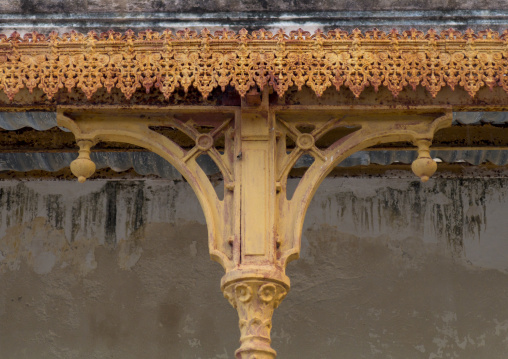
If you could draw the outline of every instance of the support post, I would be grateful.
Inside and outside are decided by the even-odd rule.
[[[235,166],[236,180],[241,184],[239,190],[239,206],[235,211],[236,220],[240,223],[239,231],[235,235],[239,240],[240,254],[235,262],[235,268],[227,273],[222,280],[222,288],[224,295],[238,312],[241,336],[240,341],[241,345],[236,354],[237,359],[274,359],[277,353],[271,347],[270,331],[272,326],[272,315],[289,290],[289,279],[285,274],[285,268],[277,261],[278,239],[277,233],[278,209],[277,202],[279,189],[276,180],[276,143],[275,118],[268,107],[268,88],[262,95],[257,93],[258,100],[252,98],[257,95],[251,91],[250,96],[242,102],[242,108],[237,113],[235,125],[235,150],[236,155]]]
[[[405,141],[414,143],[418,148],[419,156],[413,165],[413,171],[425,182],[435,170],[437,164],[430,158],[429,147],[436,130],[452,125],[451,109],[432,109],[428,112],[400,113],[392,109],[343,109],[334,114],[326,112],[318,117],[315,110],[303,117],[301,113],[281,113],[269,106],[268,88],[261,95],[252,90],[242,102],[242,107],[234,109],[234,121],[226,115],[218,121],[204,120],[205,125],[215,127],[211,132],[199,132],[196,120],[183,121],[170,116],[149,119],[130,113],[124,113],[124,117],[113,112],[88,117],[78,113],[76,119],[60,110],[57,115],[58,125],[68,127],[75,135],[80,148],[79,156],[70,167],[80,182],[92,175],[95,168],[90,158],[90,147],[98,141],[125,142],[146,148],[162,156],[182,173],[194,190],[203,208],[209,231],[209,246],[211,257],[222,264],[226,272],[221,281],[221,288],[225,296],[238,312],[241,344],[236,353],[236,359],[274,359],[277,353],[271,347],[270,333],[273,313],[290,290],[290,282],[284,271],[289,261],[298,258],[303,221],[309,204],[320,183],[335,166],[354,152],[382,143]],[[209,179],[196,162],[196,157],[205,152],[216,162],[224,177],[225,195],[223,200],[219,200]],[[292,197],[287,199],[286,190],[287,178],[292,167],[303,154],[311,155],[315,160],[304,174]],[[182,132],[195,141],[194,148],[184,149],[168,138],[152,130],[152,126],[165,126]],[[319,139],[334,130],[341,130],[345,134],[326,148],[318,147]],[[224,148],[219,151],[214,142],[223,134],[225,138]]]

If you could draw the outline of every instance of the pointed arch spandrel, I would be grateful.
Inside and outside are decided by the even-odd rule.
[[[225,195],[224,200],[219,200],[213,186],[208,177],[196,161],[196,155],[186,159],[186,154],[192,150],[187,151],[165,136],[154,131],[149,128],[151,124],[149,121],[139,121],[130,119],[109,121],[103,117],[95,115],[85,119],[74,119],[61,108],[57,112],[57,122],[59,126],[69,129],[75,136],[77,143],[81,147],[80,143],[95,144],[99,142],[121,142],[144,148],[159,155],[167,161],[178,170],[190,185],[197,197],[202,208],[208,228],[208,244],[211,258],[219,263],[227,270],[233,266],[231,248],[228,242],[230,226],[225,221],[229,220],[229,216],[223,216],[227,206],[225,202],[232,201],[231,195]]]
[[[441,110],[441,116],[434,118],[423,117],[419,120],[406,121],[402,118],[398,117],[390,119],[376,120],[369,119],[350,121],[350,125],[360,126],[360,129],[336,141],[324,151],[324,157],[316,159],[304,174],[291,199],[281,198],[280,209],[281,216],[286,217],[279,222],[283,225],[281,229],[282,240],[280,264],[284,267],[291,261],[299,257],[301,242],[301,237],[305,216],[310,203],[319,186],[327,175],[341,162],[352,154],[359,151],[378,144],[402,141],[417,143],[422,140],[430,143],[436,131],[451,126],[452,122],[452,113],[449,109]],[[348,124],[348,120],[343,120],[341,124]]]

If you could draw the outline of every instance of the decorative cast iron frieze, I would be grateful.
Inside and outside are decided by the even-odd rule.
[[[177,88],[189,89],[194,86],[206,99],[214,88],[233,86],[242,97],[255,85],[261,89],[270,86],[281,96],[292,86],[309,87],[320,97],[326,89],[348,87],[357,98],[368,85],[376,89],[384,86],[396,97],[405,87],[424,86],[434,98],[443,87],[463,87],[472,97],[483,87],[493,88],[499,86],[508,92],[508,30],[501,34],[490,30],[474,33],[471,29],[461,33],[452,29],[440,32],[431,29],[426,33],[412,29],[404,32],[362,31],[355,30],[350,33],[337,29],[325,33],[319,30],[312,34],[302,29],[285,33],[282,29],[275,33],[266,30],[233,32],[226,29],[212,33],[205,29],[200,32],[186,29],[174,33],[168,30],[162,32],[146,31],[136,34],[130,30],[123,34],[111,31],[99,34],[91,32],[86,35],[73,32],[60,35],[54,32],[47,36],[37,33],[0,35],[0,88],[12,101],[21,89],[33,90],[39,87],[51,100],[60,89],[71,91],[79,88],[89,100],[100,87],[109,91],[118,87],[128,100],[140,88],[149,92],[157,89],[168,99]]]

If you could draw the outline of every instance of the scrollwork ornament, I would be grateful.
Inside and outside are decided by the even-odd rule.
[[[84,93],[86,97],[90,100],[94,93],[101,87],[102,87],[103,79],[101,75],[104,67],[108,62],[108,58],[105,54],[91,53],[81,62],[79,64],[78,82],[77,87],[81,89]]]
[[[15,95],[24,87],[22,75],[24,68],[23,63],[19,62],[20,56],[18,53],[14,53],[14,54],[5,58],[5,61],[2,65],[0,69],[0,85],[2,89],[11,101],[13,100]]]
[[[177,86],[176,72],[177,64],[174,58],[174,53],[172,50],[169,42],[167,42],[161,56],[159,67],[160,72],[156,74],[156,81],[155,85],[162,93],[167,100],[175,90]]]
[[[357,97],[370,85],[376,90],[384,85],[395,97],[407,87],[414,89],[421,84],[434,98],[446,84],[454,89],[460,86],[473,97],[483,87],[494,88],[498,85],[508,92],[508,86],[505,74],[508,67],[507,35],[488,30],[475,34],[471,29],[461,33],[451,29],[440,32],[429,30],[427,34],[413,29],[402,33],[373,30],[362,34],[358,29],[350,33],[335,29],[325,34],[318,30],[314,35],[302,30],[292,31],[289,35],[281,30],[274,34],[264,30],[249,32],[242,30],[236,34],[228,29],[211,34],[207,29],[199,32],[187,29],[174,34],[168,30],[163,32],[145,31],[136,35],[132,30],[122,34],[110,31],[99,35],[91,31],[87,36],[74,32],[59,36],[56,32],[46,36],[33,32],[22,36],[14,32],[11,36],[1,36],[0,63],[0,88],[11,101],[23,87],[30,92],[39,87],[51,100],[60,90],[81,89],[88,100],[103,86],[109,93],[115,86],[129,99],[140,89],[150,92],[156,86],[167,100],[179,86],[186,92],[193,86],[206,98],[217,86],[223,90],[232,85],[242,97],[255,85],[262,89],[269,84],[280,97],[293,85],[300,89],[308,85],[319,97],[332,85],[339,91],[344,85]]]
[[[232,77],[231,84],[238,92],[242,97],[247,93],[249,89],[255,85],[253,78],[253,74],[252,67],[250,59],[250,51],[247,45],[247,33],[241,31],[240,34],[242,41],[240,44],[239,50],[237,52],[238,57],[234,63],[233,69],[234,73]]]

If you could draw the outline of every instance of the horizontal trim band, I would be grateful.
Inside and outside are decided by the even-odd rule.
[[[212,33],[206,30],[198,32],[185,29],[174,33],[168,30],[163,32],[144,31],[136,35],[133,31],[83,35],[78,33],[44,35],[33,33],[22,36],[15,32],[8,37],[0,34],[0,87],[11,100],[23,87],[31,91],[40,87],[50,99],[61,89],[81,89],[88,99],[102,86],[109,91],[114,87],[119,88],[128,99],[139,89],[143,88],[148,92],[157,87],[167,99],[179,87],[186,91],[193,85],[205,98],[216,88],[234,87],[242,97],[252,88],[270,86],[281,96],[292,86],[298,87],[309,86],[319,96],[329,87],[348,87],[357,98],[366,87],[387,87],[395,97],[406,87],[424,86],[434,98],[444,86],[463,87],[472,97],[484,86],[491,88],[499,86],[508,91],[508,29],[502,34],[490,30],[477,32],[448,30],[440,32],[430,30],[426,33],[417,30],[384,32],[375,30],[365,32],[333,30],[326,33],[317,30],[314,34],[303,30],[274,33],[262,30],[252,32],[223,30]]]
[[[143,12],[125,13],[78,13],[66,14],[58,13],[2,14],[0,30],[8,30],[27,31],[65,28],[92,29],[105,29],[114,28],[131,29],[196,28],[241,27],[254,28],[265,27],[270,29],[307,27],[313,30],[320,28],[326,29],[339,27],[347,29],[358,27],[363,29],[372,27],[387,28],[432,27],[442,29],[451,27],[464,29],[468,27],[497,28],[508,26],[508,10],[499,10],[434,10],[420,11],[416,10],[382,11],[325,11],[303,12],[270,12],[266,11],[185,13],[177,12],[159,12],[147,13]]]
[[[386,19],[409,18],[439,18],[443,20],[461,18],[467,19],[484,18],[508,18],[508,10],[499,9],[495,10],[417,10],[403,11],[399,10],[381,11],[321,11],[287,12],[250,11],[244,12],[216,12],[194,13],[170,12],[140,12],[118,13],[113,12],[99,13],[71,13],[67,14],[61,13],[2,14],[2,21],[26,20],[49,21],[72,20],[76,21],[99,20],[125,21],[134,20],[189,20],[196,21],[213,19],[218,20],[243,20],[274,19],[298,21],[310,19],[375,19],[382,18]]]

